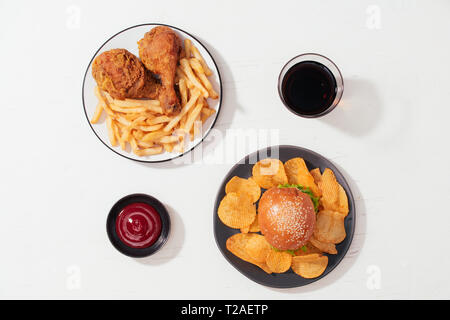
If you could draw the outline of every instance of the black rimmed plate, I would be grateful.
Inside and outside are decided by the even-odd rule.
[[[228,173],[225,177],[220,187],[215,202],[214,213],[214,236],[219,249],[227,260],[240,272],[248,278],[258,283],[269,287],[280,288],[290,288],[303,286],[316,281],[324,277],[334,269],[344,257],[350,246],[354,234],[355,224],[355,208],[353,195],[344,177],[337,167],[331,162],[322,156],[310,150],[295,146],[282,145],[262,149],[247,156],[236,164]],[[312,279],[306,279],[299,276],[290,269],[288,272],[280,274],[267,274],[257,266],[240,259],[226,249],[226,240],[231,236],[241,231],[239,230],[230,228],[223,224],[218,217],[217,212],[220,202],[225,195],[225,187],[228,181],[234,176],[245,178],[251,177],[253,164],[262,159],[269,158],[279,158],[283,163],[288,160],[299,156],[305,160],[308,169],[320,168],[321,172],[326,168],[330,168],[334,173],[338,181],[346,191],[349,203],[349,212],[345,220],[345,228],[347,236],[344,241],[335,246],[338,252],[336,255],[327,254],[329,260],[328,265],[324,273],[319,277]]]
[[[95,53],[88,66],[84,76],[82,91],[82,101],[87,120],[93,132],[104,145],[117,154],[129,159],[148,163],[169,161],[187,153],[201,143],[213,127],[220,111],[222,100],[222,86],[220,74],[217,66],[211,54],[201,42],[186,31],[170,25],[151,23],[147,23],[130,27],[119,32],[107,40]],[[115,147],[111,146],[109,139],[104,117],[96,124],[91,124],[90,121],[95,111],[98,102],[93,90],[96,86],[96,82],[92,76],[92,62],[102,52],[117,48],[123,48],[138,56],[138,47],[137,43],[145,34],[153,28],[161,25],[170,27],[177,33],[181,40],[188,39],[195,45],[205,60],[205,61],[213,73],[209,78],[215,90],[219,95],[219,99],[208,99],[209,107],[216,110],[216,113],[208,118],[202,126],[202,135],[188,142],[183,153],[172,153],[164,152],[160,154],[143,157],[140,157],[132,153],[128,145],[126,151],[122,150],[119,146]]]
[[[146,257],[153,254],[161,248],[167,241],[170,231],[170,217],[166,209],[162,203],[154,197],[144,194],[133,194],[126,196],[114,204],[109,213],[106,226],[108,237],[115,248],[122,253],[130,257],[139,258]],[[150,246],[146,248],[133,248],[126,245],[121,241],[116,232],[116,219],[123,208],[134,203],[144,203],[149,205],[157,211],[161,219],[162,226],[161,227],[161,233],[158,239]]]

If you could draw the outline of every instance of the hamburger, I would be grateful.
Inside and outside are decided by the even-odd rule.
[[[307,193],[303,192],[295,185],[286,187],[274,187],[266,191],[260,199],[258,210],[258,222],[262,233],[270,244],[275,248],[279,250],[296,250],[304,246],[313,234],[316,219],[315,206],[311,197]]]

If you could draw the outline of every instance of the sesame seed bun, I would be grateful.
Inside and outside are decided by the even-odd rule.
[[[283,188],[273,187],[265,192],[260,200],[258,210],[258,221],[262,233],[270,244],[274,247],[281,250],[295,250],[303,246],[313,234],[316,218],[313,202],[310,197],[296,188]]]

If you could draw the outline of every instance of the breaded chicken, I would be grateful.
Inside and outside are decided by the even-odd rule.
[[[158,98],[161,87],[157,80],[153,78],[151,74],[137,57],[125,49],[115,49],[101,53],[94,61],[92,67],[92,74],[100,89],[109,93],[113,98],[122,100],[126,98],[141,98],[156,99]]]
[[[153,73],[159,75],[162,86],[159,97],[162,106],[168,114],[179,109],[180,103],[174,87],[175,83],[175,79],[176,69],[179,59],[181,47],[181,41],[175,32],[171,28],[163,26],[158,26],[145,34],[143,39],[138,42],[139,50],[139,55],[145,67]]]

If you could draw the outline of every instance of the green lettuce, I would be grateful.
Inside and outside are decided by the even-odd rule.
[[[271,245],[270,245],[272,249],[273,249],[278,252],[286,252],[291,255],[294,256],[295,256],[295,251],[296,251],[299,249],[295,250],[281,250]],[[306,246],[302,246],[300,249],[305,252],[307,251],[307,247]]]
[[[318,212],[319,204],[319,197],[315,197],[312,191],[307,186],[306,188],[301,185],[291,184],[282,184],[278,185],[278,188],[296,188],[306,194],[310,197],[313,203],[316,214]]]

